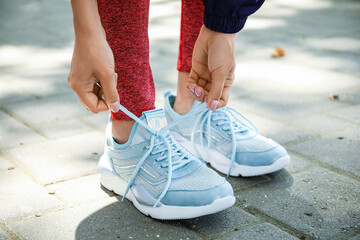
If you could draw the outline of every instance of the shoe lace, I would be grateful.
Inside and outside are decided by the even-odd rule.
[[[195,158],[191,155],[183,150],[180,146],[170,134],[168,130],[180,122],[183,118],[180,118],[158,131],[153,129],[146,124],[140,119],[124,107],[125,106],[120,105],[120,110],[126,114],[140,125],[149,131],[152,135],[150,139],[150,145],[146,147],[148,150],[143,156],[140,160],[135,169],[130,179],[124,194],[122,201],[124,200],[132,185],[142,165],[146,159],[150,154],[158,154],[161,156],[154,160],[158,162],[163,162],[161,165],[162,168],[167,168],[167,181],[165,186],[163,190],[152,207],[156,207],[164,196],[165,196],[171,184],[172,176],[173,171],[184,166],[194,160]]]
[[[197,114],[199,114],[195,122],[191,135],[191,141],[194,148],[198,156],[201,156],[196,145],[196,134],[199,134],[201,146],[204,147],[204,142],[205,136],[203,133],[207,133],[207,143],[206,150],[210,149],[212,140],[211,135],[212,128],[211,125],[211,121],[215,122],[217,126],[222,127],[221,129],[231,136],[232,144],[231,158],[231,162],[227,176],[229,176],[235,161],[236,149],[236,144],[237,136],[242,137],[241,139],[243,140],[255,137],[257,135],[258,131],[257,127],[247,118],[245,116],[235,109],[230,107],[225,107],[212,111],[206,107],[205,103],[196,101],[194,107]],[[234,114],[236,114],[246,121],[248,124],[241,122],[239,118]],[[246,134],[252,129],[253,134]]]

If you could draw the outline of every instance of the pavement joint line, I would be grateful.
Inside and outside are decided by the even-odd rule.
[[[218,234],[214,236],[215,238],[215,239],[220,237],[224,237],[233,233],[234,232],[240,231],[241,230],[245,230],[254,226],[261,225],[259,224],[265,223],[269,223],[261,219],[257,218],[256,219],[258,220],[247,224],[245,224],[242,226],[234,228],[232,231],[227,232],[223,234]],[[249,213],[247,214],[251,214],[249,215],[256,217],[252,214]]]
[[[335,240],[342,240],[346,238],[347,239],[351,239],[349,238],[356,237],[358,235],[360,235],[360,226],[357,229],[350,231],[350,233],[345,236],[336,236],[332,239]],[[360,225],[360,223],[358,224]]]
[[[22,238],[14,231],[5,223],[0,223],[0,228],[7,236],[8,238],[9,236],[10,240],[22,240]]]
[[[318,161],[315,159],[304,155],[298,152],[294,152],[298,155],[314,165],[315,166],[323,168],[335,173],[346,177],[356,181],[359,182],[360,182],[360,177],[357,176],[351,173],[334,167],[325,163]],[[290,152],[292,152],[291,150]]]
[[[90,171],[87,173],[82,174],[84,175],[74,176],[75,177],[60,180],[45,184],[42,186],[46,187],[61,183],[74,180],[89,176],[95,175],[98,174],[98,170],[94,171]]]
[[[347,123],[349,123],[355,125],[359,125],[359,124],[352,121],[348,119],[339,117],[338,115],[334,116],[336,115],[330,115],[330,113],[328,113],[325,115],[332,117],[333,117],[338,120],[341,120]],[[356,106],[360,106],[360,104],[358,104],[348,107],[342,109],[345,109],[350,108]],[[354,126],[357,127],[359,126]]]
[[[302,139],[290,141],[283,144],[282,144],[285,148],[287,147],[301,143],[307,142],[308,141],[315,140],[321,137],[322,136],[318,136],[314,134],[311,134],[314,136],[310,136]],[[299,128],[298,130],[300,130]]]
[[[20,117],[16,115],[11,113],[2,107],[0,107],[0,110],[6,113],[16,120],[20,123],[27,127],[33,131],[41,136],[42,136],[48,140],[50,140],[50,138],[49,138],[42,133],[31,125],[28,124],[24,122],[21,118],[22,117]]]
[[[106,196],[106,197],[101,198],[88,201],[85,201],[78,204],[74,205],[73,206],[68,204],[64,205],[61,207],[57,207],[50,209],[38,212],[38,213],[31,215],[30,215],[23,217],[14,218],[5,222],[1,223],[0,222],[0,227],[1,229],[1,224],[11,224],[37,218],[45,216],[59,212],[74,208],[77,208],[87,204],[99,202],[104,200],[105,199],[111,198],[110,196]]]
[[[11,82],[12,81],[0,80],[0,82],[6,85],[11,86],[11,88],[16,89],[16,91],[17,91],[26,96],[31,97],[35,99],[38,99],[38,96],[35,95],[29,92],[28,92],[20,86]],[[15,102],[19,102],[24,101],[22,100],[20,101],[13,101]]]
[[[296,128],[296,129],[306,133],[312,134],[314,136],[305,139],[305,141],[312,140],[318,138],[324,137],[330,135],[343,131],[353,128],[354,128],[358,127],[354,123],[342,118],[334,117],[333,115],[325,114],[325,116],[331,117],[338,120],[346,120],[343,122],[347,122],[350,126],[351,125],[353,126],[344,127],[346,128],[331,131],[327,131],[327,133],[326,134],[322,134],[316,133],[295,125],[292,125],[290,122],[287,126],[291,127]],[[285,144],[286,145],[292,145],[304,142],[303,139],[297,142],[296,141],[291,141]]]
[[[191,231],[195,232],[195,233],[200,235],[204,238],[202,239],[214,239],[225,236],[237,231],[241,230],[246,229],[255,225],[262,224],[260,223],[265,223],[265,221],[258,219],[259,220],[237,227],[233,227],[235,228],[226,232],[212,234],[211,236],[205,235],[202,233],[197,231],[196,228],[192,227],[193,224],[189,223],[184,220],[179,220],[179,223],[184,227]],[[241,208],[239,207],[235,206],[237,208]],[[251,214],[249,214],[253,216],[255,215]]]
[[[99,171],[97,169],[95,170],[89,170],[89,171],[84,173],[80,175],[73,176],[68,178],[55,181],[50,182],[50,183],[43,184],[41,185],[45,187],[48,186],[55,184],[64,182],[77,179],[91,175],[95,174]]]
[[[285,120],[281,120],[267,116],[268,115],[263,115],[263,113],[257,111],[247,109],[243,111],[242,111],[245,115],[246,116],[248,114],[252,114],[257,115],[267,120],[273,121],[279,124],[286,125],[294,121],[295,120],[297,120],[303,116],[296,117]],[[311,113],[311,115],[326,114],[332,112],[330,111],[334,111],[350,107],[352,106],[347,103],[341,103],[349,106],[343,106],[336,108],[334,108],[327,110],[314,113]],[[291,125],[291,127],[293,127],[299,130],[301,130],[297,128],[299,127],[295,127]],[[236,105],[240,106],[240,104],[238,102]],[[232,106],[230,103],[229,106]],[[351,122],[351,123],[355,124],[352,122]],[[240,100],[242,99],[237,99]],[[330,99],[329,101],[331,101]],[[308,113],[307,115],[309,115]]]
[[[313,135],[303,139],[291,141],[284,144],[281,144],[286,147],[290,147],[290,146],[302,143],[309,141],[315,140],[320,138],[323,136],[319,136],[315,134],[313,134]],[[301,129],[297,129],[300,130],[301,132]]]
[[[33,175],[31,171],[29,170],[24,166],[23,166],[16,161],[11,157],[7,155],[1,151],[0,152],[0,156],[1,156],[15,166],[15,168],[20,170],[21,171],[33,181],[33,182],[42,187],[44,187],[44,185],[39,182],[37,178]]]
[[[272,176],[267,176],[268,179],[264,180],[248,186],[246,186],[239,188],[234,189],[234,193],[236,194],[244,191],[259,187],[264,184],[271,182],[275,180],[279,180],[297,175],[301,173],[305,172],[314,168],[316,168],[316,166],[310,166],[308,167],[303,169],[292,173],[290,173],[287,175],[283,175],[271,177]]]
[[[79,121],[85,125],[93,129],[94,130],[96,130],[98,132],[104,133],[104,130],[99,128],[100,127],[97,127],[94,125],[90,123],[85,120],[81,119],[83,118],[82,117],[76,118],[75,119]],[[105,125],[104,126],[105,128]]]
[[[64,179],[57,181],[45,184],[43,184],[34,176],[30,170],[29,170],[24,166],[15,161],[12,157],[7,155],[1,151],[0,152],[0,156],[7,160],[11,163],[17,168],[19,169],[26,175],[35,183],[46,189],[48,189],[45,187],[55,184],[68,181],[77,179],[88,176],[93,175],[98,173],[98,170],[96,170],[90,171],[81,175],[72,177],[70,178]]]
[[[313,239],[313,237],[312,237],[306,233],[303,232],[292,227],[265,214],[253,208],[239,205],[239,207],[245,211],[246,212],[256,217],[257,218],[269,223],[280,229],[285,232],[291,235],[300,239]]]
[[[26,146],[30,146],[30,147],[37,144],[60,139],[74,136],[83,135],[87,133],[91,133],[92,131],[95,132],[99,132],[97,131],[93,130],[91,131],[87,131],[81,132],[75,133],[77,134],[63,136],[56,138],[48,138],[44,140],[36,140],[30,143],[23,144],[16,146],[8,147],[0,149],[1,150],[10,150]]]

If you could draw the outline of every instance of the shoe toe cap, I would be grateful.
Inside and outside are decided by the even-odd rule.
[[[275,144],[275,145],[268,149],[261,151],[238,152],[236,154],[236,161],[239,165],[256,166],[266,166],[271,165],[277,160],[288,155],[287,151],[281,145],[277,144]]]
[[[234,196],[232,186],[224,179],[223,184],[209,189],[197,190],[169,190],[161,201],[164,205],[183,206],[203,206],[208,205],[220,198],[223,198],[229,196]]]

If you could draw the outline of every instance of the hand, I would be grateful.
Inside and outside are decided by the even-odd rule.
[[[201,101],[205,100],[210,110],[214,110],[222,107],[227,104],[232,84],[234,80],[235,60],[235,55],[234,51],[235,45],[235,34],[228,34],[216,32],[208,29],[203,24],[194,47],[192,62],[192,68],[189,77],[189,82],[187,87],[197,100]]]
[[[117,82],[117,75],[114,70],[114,59],[113,54],[104,36],[99,37],[87,38],[76,38],[70,72],[68,77],[68,81],[71,87],[75,92],[86,109],[91,112],[96,113],[103,111],[110,110],[114,112],[118,112],[120,106],[118,93],[116,88]],[[105,101],[103,98],[104,94]]]

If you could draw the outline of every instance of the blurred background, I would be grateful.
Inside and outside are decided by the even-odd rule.
[[[236,77],[231,96],[230,105],[243,113],[257,125],[261,134],[274,139],[286,147],[292,158],[292,163],[285,171],[254,178],[229,178],[237,198],[235,206],[224,212],[195,220],[163,222],[144,217],[128,202],[120,203],[117,196],[98,187],[97,161],[103,152],[104,131],[108,113],[94,115],[87,112],[67,84],[74,40],[70,0],[0,0],[0,239],[214,239],[265,239],[333,239],[360,239],[360,74],[360,0],[293,0],[267,0],[261,9],[248,19],[247,23],[236,39]],[[150,59],[157,91],[156,106],[161,109],[163,102],[163,93],[169,89],[176,93],[177,74],[176,67],[178,48],[181,0],[152,0],[150,10]]]

